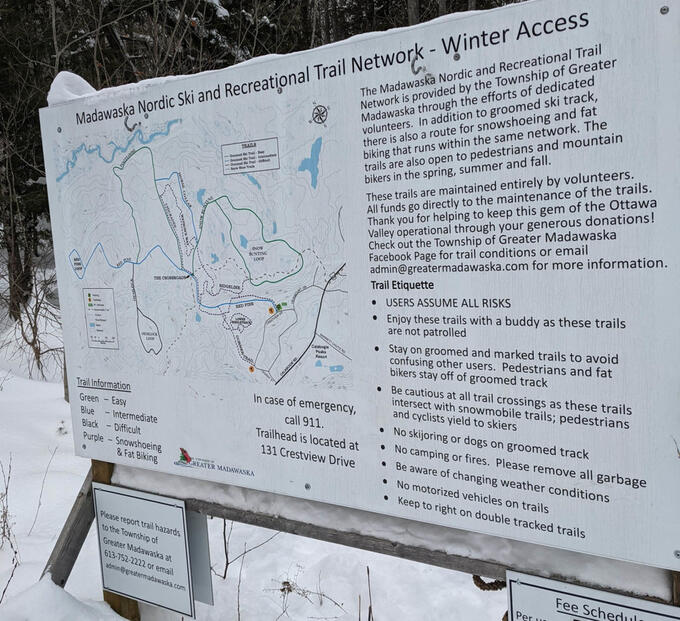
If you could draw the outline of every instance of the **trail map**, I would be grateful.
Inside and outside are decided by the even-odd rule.
[[[71,219],[67,240],[70,277],[84,290],[83,334],[91,337],[81,342],[85,364],[89,356],[85,347],[119,349],[118,363],[132,368],[141,367],[160,375],[208,378],[230,378],[273,385],[283,381],[346,388],[352,371],[346,345],[348,295],[343,285],[345,254],[342,226],[343,191],[338,173],[336,125],[308,121],[316,107],[310,102],[298,101],[281,109],[243,110],[249,121],[246,127],[237,110],[209,118],[188,114],[159,123],[142,117],[131,132],[124,117],[107,123],[97,131],[75,136],[71,145],[62,151],[57,187],[65,203],[78,206]],[[92,314],[93,297],[103,288],[112,292],[107,306]],[[117,338],[102,339],[108,331],[115,331]],[[254,124],[265,138],[250,133]]]

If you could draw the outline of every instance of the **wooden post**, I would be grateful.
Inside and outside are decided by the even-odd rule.
[[[71,511],[62,530],[40,578],[49,573],[53,582],[63,588],[67,581],[94,519],[94,511],[92,493],[92,470],[91,469],[84,481],[80,491],[76,498]]]
[[[407,0],[407,9],[408,21],[409,25],[414,25],[420,23],[420,0]]]
[[[115,612],[124,618],[133,621],[140,621],[141,619],[137,601],[120,595],[109,592],[104,589],[103,596],[104,600],[108,603]],[[92,481],[105,484],[111,484],[111,479],[113,472],[114,464],[96,460],[92,460]]]
[[[680,572],[672,572],[672,604],[675,606],[680,607]]]

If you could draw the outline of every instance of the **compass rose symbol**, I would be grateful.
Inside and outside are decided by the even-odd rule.
[[[325,125],[328,118],[329,107],[315,103],[312,113],[312,117],[310,121],[320,125]]]

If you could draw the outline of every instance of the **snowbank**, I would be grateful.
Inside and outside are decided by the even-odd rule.
[[[2,607],[1,614],[3,621],[32,621],[40,619],[54,621],[120,621],[121,617],[112,611],[108,605],[103,602],[93,602],[88,604],[77,599],[64,590],[54,584],[49,578],[45,578],[10,600]]]

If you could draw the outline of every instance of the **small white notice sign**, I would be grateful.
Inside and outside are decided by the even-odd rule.
[[[185,506],[183,501],[112,486],[93,483],[93,493],[97,523],[103,586],[106,590],[174,611],[186,616],[194,618],[194,602],[190,568]]]
[[[507,578],[509,605],[509,621],[596,621],[661,621],[680,620],[680,608],[673,607],[648,601],[623,596],[514,572],[507,572]]]

